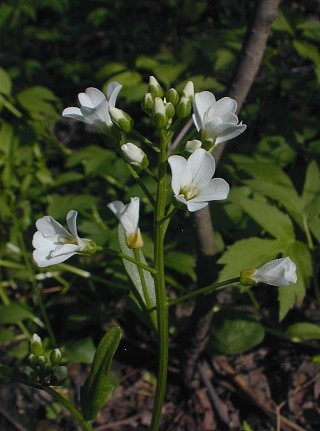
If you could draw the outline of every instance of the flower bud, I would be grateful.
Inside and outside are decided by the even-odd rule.
[[[35,333],[34,333],[31,339],[31,343],[30,348],[31,353],[37,356],[37,355],[41,355],[43,352],[43,348],[41,338]]]
[[[170,101],[175,107],[178,103],[179,101],[179,95],[176,89],[172,88],[170,88],[166,93],[166,99],[169,103]]]
[[[41,379],[45,379],[47,377],[52,373],[53,369],[52,365],[48,363],[45,364],[40,366],[39,375],[39,376]]]
[[[47,361],[47,357],[43,355],[39,355],[38,357],[37,355],[37,364],[40,365],[44,365]]]
[[[132,165],[137,166],[142,168],[146,168],[147,167],[149,162],[148,161],[146,154],[137,146],[132,143],[126,143],[121,146],[121,150],[124,158],[126,162]]]
[[[166,127],[167,123],[166,109],[165,105],[163,101],[160,97],[156,97],[155,100],[155,104],[153,110],[153,124],[159,129]]]
[[[164,94],[164,93],[159,83],[154,76],[150,76],[149,81],[148,92],[150,92],[154,98],[158,97],[162,97]]]
[[[192,81],[188,81],[183,90],[182,91],[182,96],[187,97],[191,102],[192,104],[194,97],[194,85]]]
[[[133,120],[127,113],[120,109],[113,107],[109,107],[109,113],[112,120],[114,124],[116,124],[119,128],[121,130],[127,133],[131,131],[133,127]]]
[[[150,92],[149,92],[144,95],[144,96],[141,103],[141,106],[144,112],[146,112],[149,116],[150,114],[151,116],[154,105],[154,98]]]
[[[202,147],[202,142],[199,140],[191,140],[186,142],[185,150],[191,153],[192,153],[198,149]]]
[[[37,377],[37,372],[31,367],[30,366],[26,366],[22,371],[22,376],[26,381],[30,382],[34,382],[36,381],[38,376]]]
[[[50,378],[50,384],[54,386],[57,386],[63,384],[63,383],[66,379],[68,376],[68,372],[67,367],[63,366],[58,366],[51,375]]]
[[[244,286],[252,286],[256,284],[256,282],[250,277],[255,274],[256,270],[257,269],[245,269],[247,270],[242,270],[240,273],[240,283]]]
[[[91,255],[102,249],[100,246],[96,245],[96,244],[93,240],[85,238],[81,238],[82,248],[79,254]]]
[[[50,352],[50,360],[53,365],[59,365],[61,363],[62,359],[62,354],[60,349],[58,347]]]
[[[172,119],[175,113],[175,109],[172,103],[170,102],[165,102],[166,115],[167,117],[168,122]]]
[[[182,96],[176,108],[176,111],[177,117],[181,119],[189,115],[191,111],[192,105],[190,99],[184,96]]]

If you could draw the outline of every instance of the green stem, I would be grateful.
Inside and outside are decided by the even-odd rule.
[[[210,291],[218,289],[240,281],[240,277],[236,277],[222,282],[212,284],[203,288],[193,291],[174,300],[170,300],[167,302],[168,306],[176,305],[176,304],[180,303],[197,296],[201,294],[210,292]]]
[[[152,274],[156,274],[157,271],[153,268],[148,265],[144,264],[139,260],[132,258],[129,256],[121,252],[119,252],[115,250],[107,248],[104,248],[104,252],[105,251],[110,254],[113,255],[117,256],[123,259],[125,259],[137,265],[138,267],[143,269],[151,273]]]
[[[160,152],[159,148],[152,143],[151,141],[135,130],[132,130],[129,135],[129,139],[130,138],[130,134],[134,137],[138,139],[139,141],[148,146],[152,149],[158,153]]]
[[[150,431],[158,431],[163,403],[166,389],[168,361],[168,310],[165,283],[164,264],[164,248],[165,224],[161,222],[165,214],[166,198],[166,179],[167,157],[167,147],[168,145],[166,131],[160,130],[161,143],[160,146],[160,152],[158,158],[158,182],[156,207],[154,223],[155,235],[154,263],[156,271],[155,277],[156,299],[156,305],[158,324],[158,374],[156,391],[152,419],[150,427]]]
[[[154,326],[154,328],[157,328],[157,323],[155,320],[155,313],[151,310],[153,309],[148,290],[148,286],[147,286],[144,274],[144,270],[140,267],[142,266],[137,266],[140,279],[142,287],[143,294],[145,301],[145,306]],[[140,254],[140,250],[138,249],[134,249],[134,254],[137,262],[141,263]]]
[[[79,410],[68,400],[59,393],[54,390],[50,387],[42,387],[43,390],[49,394],[64,407],[68,410],[73,417],[79,422],[81,426],[84,431],[93,431],[93,428],[91,424],[85,420],[85,419]]]
[[[304,215],[303,217],[303,223],[307,240],[308,245],[311,250],[315,249],[314,248],[314,246],[312,238],[308,224],[307,219]]]
[[[139,175],[129,163],[127,163],[127,166],[129,171],[132,176],[136,181],[137,182],[144,193],[153,207],[155,207],[155,202],[154,198],[144,183],[141,179]]]

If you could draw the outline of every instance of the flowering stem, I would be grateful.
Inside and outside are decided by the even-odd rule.
[[[121,252],[108,248],[104,248],[104,252],[105,251],[110,254],[113,255],[117,256],[123,259],[125,259],[137,265],[137,267],[145,270],[151,273],[152,274],[156,274],[157,271],[153,268],[148,265],[145,264],[140,261],[140,257],[139,260],[135,259]]]
[[[144,299],[145,299],[145,303],[144,306],[145,306],[155,328],[157,328],[157,323],[155,320],[155,315],[153,310],[152,312],[152,305],[149,294],[143,270],[141,266],[137,266],[140,279],[142,287]],[[140,253],[139,249],[134,249],[134,255],[136,259],[136,261],[140,263],[141,265]]]
[[[154,145],[151,141],[135,130],[133,130],[130,132],[132,136],[138,139],[138,141],[139,141],[148,146],[155,151],[159,153],[160,151],[158,147]],[[128,137],[130,138],[130,134]]]
[[[176,305],[176,304],[180,303],[197,296],[201,294],[210,292],[210,291],[219,289],[219,291],[221,287],[225,287],[229,285],[240,281],[240,277],[236,277],[222,282],[212,284],[203,288],[193,291],[174,300],[170,300],[167,302],[168,306]]]
[[[158,178],[157,197],[154,224],[155,234],[154,263],[156,271],[155,278],[156,306],[158,325],[158,375],[153,414],[150,427],[150,431],[158,431],[162,408],[165,394],[167,377],[168,357],[168,310],[165,285],[164,262],[164,239],[166,226],[162,221],[165,214],[166,196],[166,181],[167,153],[168,139],[165,130],[160,130],[161,143],[160,146],[160,152],[158,158]]]
[[[64,407],[68,410],[73,417],[79,422],[81,426],[84,431],[93,431],[92,425],[88,422],[85,419],[79,410],[68,400],[59,393],[54,390],[50,387],[44,387],[40,388],[42,389],[49,394]]]
[[[144,183],[141,179],[139,175],[129,163],[127,163],[128,170],[139,185],[148,199],[152,206],[155,207],[155,201],[152,195],[147,188]]]

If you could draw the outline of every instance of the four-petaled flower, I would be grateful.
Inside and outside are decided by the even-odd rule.
[[[235,100],[228,97],[225,97],[217,101],[212,93],[208,91],[204,91],[196,94],[195,95],[193,107],[194,109],[193,120],[198,132],[201,130],[201,136],[203,141],[211,141],[215,145],[231,139],[239,135],[246,129],[246,125],[242,124],[242,122],[238,123],[238,118],[236,114],[237,104]]]
[[[118,219],[125,231],[126,242],[128,247],[134,249],[141,248],[143,245],[143,241],[140,230],[138,226],[139,220],[139,211],[140,201],[138,197],[133,197],[129,203],[125,205],[122,201],[113,201],[107,205],[109,209],[113,212]]]
[[[290,284],[297,282],[296,265],[289,257],[275,259],[269,262],[257,269],[249,269],[241,271],[240,276],[240,280],[241,284],[249,286],[261,282],[269,285],[278,286],[287,286]]]
[[[175,155],[169,157],[168,161],[170,165],[172,173],[172,188],[175,198],[186,205],[189,211],[193,212],[201,209],[208,205],[208,201],[226,199],[229,192],[229,186],[226,181],[220,178],[216,178],[212,179],[215,171],[215,161],[212,155],[208,152],[200,148],[193,153],[187,160],[181,156]]]
[[[107,97],[98,89],[91,87],[87,88],[84,93],[79,93],[78,98],[81,106],[80,108],[74,107],[65,108],[62,114],[65,117],[69,117],[88,124],[98,129],[102,129],[106,127],[110,127],[112,123],[109,112],[109,107],[115,107],[117,96],[123,86],[114,81],[109,84],[107,91]]]
[[[63,262],[75,254],[93,254],[98,248],[92,240],[80,238],[78,235],[76,225],[77,211],[72,210],[68,212],[66,219],[69,230],[67,230],[51,216],[45,216],[37,220],[36,225],[38,231],[34,234],[32,244],[35,249],[33,252],[33,257],[39,267],[45,267]]]

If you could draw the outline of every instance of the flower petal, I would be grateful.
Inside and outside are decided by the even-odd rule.
[[[125,205],[125,208],[121,216],[120,221],[122,225],[125,230],[127,235],[129,235],[133,233],[138,229],[139,217],[139,213],[140,199],[137,197],[133,197],[135,198],[131,198],[131,200],[129,204]]]
[[[191,181],[196,184],[198,189],[202,189],[211,179],[214,174],[215,170],[215,161],[212,155],[207,151],[201,148],[192,153],[187,162],[187,170],[191,172]]]
[[[229,97],[224,97],[220,99],[216,102],[215,116],[216,115],[222,117],[227,113],[229,112],[233,113],[236,111],[237,107],[237,102]]]
[[[114,201],[110,203],[107,206],[114,214],[120,222],[121,215],[125,207],[125,205],[120,201]]]
[[[36,221],[36,226],[38,231],[42,233],[44,237],[49,237],[55,235],[62,235],[68,237],[72,237],[72,235],[59,223],[52,217],[50,216],[44,216]]]
[[[114,107],[115,107],[117,97],[119,93],[122,88],[122,85],[115,81],[113,81],[108,85],[107,92],[107,99],[109,103],[109,106]]]
[[[71,233],[77,240],[77,241],[79,240],[79,236],[78,236],[76,223],[78,212],[74,210],[70,210],[67,214],[66,219],[67,225]]]
[[[227,141],[236,137],[242,133],[243,133],[247,126],[244,124],[240,123],[239,125],[230,125],[230,123],[218,137],[215,142],[216,145],[223,142]]]
[[[69,108],[65,108],[62,113],[62,116],[75,119],[76,120],[80,121],[85,122],[85,119],[82,114],[80,109],[76,107],[67,107]]]
[[[229,193],[230,189],[229,185],[224,179],[220,178],[213,178],[202,190],[201,188],[200,194],[191,200],[191,201],[195,202],[208,201],[217,200],[221,200],[226,199]]]
[[[168,162],[170,166],[172,174],[172,179],[171,183],[172,189],[174,194],[177,195],[180,193],[181,188],[185,186],[184,179],[184,175],[187,169],[187,160],[181,156],[177,155],[174,155],[169,157]]]
[[[41,249],[35,249],[33,252],[33,257],[35,261],[39,267],[45,267],[58,264],[65,261],[66,260],[75,254],[77,253],[75,252],[71,252],[67,254],[58,255],[55,257],[51,257],[51,249],[48,253]]]
[[[93,87],[88,87],[85,92],[86,94],[89,98],[91,102],[91,105],[86,105],[84,106],[89,106],[96,107],[101,103],[106,100],[106,98],[104,94],[98,89]]]

